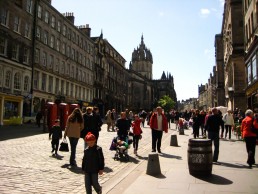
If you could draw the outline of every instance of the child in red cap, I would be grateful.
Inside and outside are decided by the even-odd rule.
[[[89,131],[85,137],[85,142],[87,143],[87,147],[85,148],[84,153],[82,164],[82,169],[85,173],[85,184],[86,192],[87,194],[91,194],[92,192],[92,185],[98,194],[102,194],[102,188],[99,183],[98,180],[98,175],[102,175],[103,174],[104,166],[104,158],[103,154],[102,149],[100,146],[96,145],[96,137],[90,132]]]

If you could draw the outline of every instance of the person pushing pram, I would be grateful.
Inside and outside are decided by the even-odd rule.
[[[121,112],[120,117],[117,121],[116,124],[117,137],[116,138],[115,137],[113,141],[115,144],[117,152],[115,156],[115,159],[117,159],[119,155],[120,157],[125,156],[125,157],[128,161],[129,158],[127,150],[129,148],[129,144],[131,144],[132,143],[129,138],[129,132],[131,124],[129,120],[126,118],[126,114],[125,112]]]

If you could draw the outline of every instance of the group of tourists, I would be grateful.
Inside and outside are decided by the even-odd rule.
[[[236,108],[234,111],[228,110],[223,114],[218,108],[214,107],[206,112],[202,110],[201,111],[193,109],[182,113],[172,110],[167,114],[167,117],[176,124],[176,129],[178,129],[182,126],[179,125],[180,118],[192,126],[193,131],[192,133],[194,138],[198,138],[200,137],[199,133],[201,129],[202,138],[206,138],[211,139],[214,145],[213,162],[216,164],[220,164],[218,163],[219,149],[219,143],[220,139],[231,139],[231,132],[236,130],[236,125],[239,126],[239,131],[240,135],[243,139],[245,141],[247,154],[247,163],[250,168],[252,168],[252,165],[255,165],[255,150],[257,142],[258,134],[258,114],[254,114],[254,112],[250,109],[246,109],[245,113],[240,109]]]

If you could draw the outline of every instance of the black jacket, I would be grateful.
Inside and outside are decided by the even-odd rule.
[[[220,127],[221,126],[223,130],[224,128],[224,123],[220,115],[216,114],[214,115],[210,115],[207,120],[206,123],[205,128],[209,133],[209,131],[211,132],[215,132],[219,133]]]
[[[60,127],[61,126],[57,126],[55,125],[50,129],[49,133],[49,137],[51,137],[52,134],[52,139],[58,139],[62,138],[62,131]]]
[[[116,126],[118,129],[117,135],[121,137],[125,137],[127,136],[130,129],[130,121],[126,119],[121,119],[121,118],[117,120],[116,125]]]
[[[104,169],[104,158],[102,150],[102,148],[96,145],[92,146],[94,147],[86,147],[85,151],[84,149],[84,154],[82,162],[82,170],[86,173],[98,173],[99,171]]]

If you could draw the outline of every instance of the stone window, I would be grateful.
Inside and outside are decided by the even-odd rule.
[[[5,9],[2,9],[1,18],[1,24],[8,27],[9,25],[9,11]]]
[[[29,92],[30,88],[29,90],[29,76],[25,76],[24,79],[24,91]]]
[[[14,19],[14,31],[18,33],[20,33],[20,18],[17,16],[15,16]]]
[[[39,4],[38,7],[37,14],[38,18],[42,18],[42,8]]]
[[[7,39],[6,39],[2,37],[0,37],[0,55],[6,55],[7,47]]]
[[[21,83],[20,85],[21,81],[21,76],[19,72],[16,72],[14,76],[14,89],[19,90],[21,89]]]
[[[11,71],[7,71],[5,77],[5,86],[6,88],[10,88],[11,82]]]
[[[12,59],[17,60],[18,60],[19,52],[19,45],[18,44],[14,44],[12,47]]]
[[[29,60],[29,49],[25,47],[24,50],[23,59],[23,63],[28,64]]]

